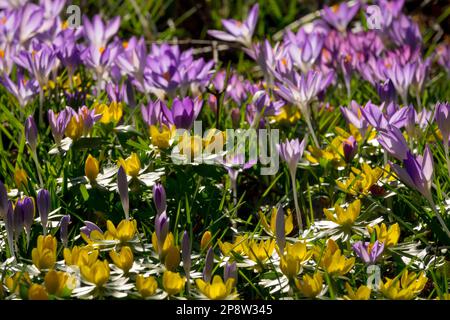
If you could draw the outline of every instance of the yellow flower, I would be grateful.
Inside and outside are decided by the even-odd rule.
[[[354,125],[350,124],[349,123],[349,128],[350,132],[345,131],[345,130],[339,127],[335,127],[335,129],[336,133],[343,137],[345,139],[350,138],[348,137],[353,136],[358,143],[359,143],[363,142],[364,138],[361,134],[359,130]],[[373,130],[371,126],[370,125],[366,133],[367,141],[368,141],[372,140],[376,138],[377,132]],[[361,116],[361,113],[359,113],[359,116]]]
[[[334,213],[327,209],[323,210],[328,220],[336,223],[342,226],[352,226],[358,217],[360,213],[361,203],[359,199],[352,203],[345,209],[340,206],[337,203],[334,207]]]
[[[186,133],[180,138],[178,145],[180,154],[186,155],[190,155],[191,160],[200,156],[202,152],[202,148],[203,142],[201,137],[199,136],[191,136]]]
[[[265,241],[261,240],[258,242],[254,240],[250,241],[249,242],[246,249],[246,253],[250,259],[258,263],[262,263],[272,256],[275,246],[275,240],[271,239],[269,239]]]
[[[335,167],[340,167],[345,166],[344,154],[343,149],[343,143],[344,139],[341,137],[335,137],[328,146],[324,149],[320,149],[314,146],[309,146],[308,149],[309,152],[305,153],[305,156],[308,161],[313,164],[320,163],[324,161],[327,163],[331,163]]]
[[[156,234],[156,232],[153,232],[152,237],[152,244],[155,251],[156,252],[160,255],[162,261],[164,259],[168,252],[170,248],[174,246],[175,242],[172,232],[169,232],[164,242],[163,247],[160,252],[160,248],[158,246],[158,242]]]
[[[280,268],[284,275],[285,275],[290,279],[291,279],[297,276],[297,275],[300,271],[300,263],[298,259],[291,255],[286,255],[280,258]]]
[[[56,261],[56,256],[57,242],[55,238],[51,235],[44,236],[40,235],[37,242],[37,248],[32,249],[32,260],[34,264],[39,270],[46,269],[52,269]]]
[[[127,246],[123,246],[118,254],[115,250],[111,250],[109,254],[113,262],[118,268],[122,269],[124,273],[126,273],[132,268],[134,260],[134,257],[131,248]]]
[[[163,124],[161,127],[161,131],[157,126],[154,125],[150,126],[150,132],[151,140],[153,145],[156,146],[161,149],[167,149],[170,145],[170,141],[174,132],[175,127],[170,128]]]
[[[247,240],[248,240],[246,235],[238,235],[235,240],[234,243],[224,242],[220,240],[218,240],[218,244],[220,249],[225,256],[230,256],[232,251],[240,255],[245,254],[247,246]]]
[[[232,295],[235,291],[234,284],[234,279],[230,278],[224,283],[221,277],[216,274],[213,278],[212,283],[208,283],[200,279],[196,279],[196,284],[200,292],[208,298],[212,300],[224,300],[228,298],[236,298],[236,294]]]
[[[136,288],[142,297],[145,298],[154,295],[158,287],[157,281],[156,280],[153,276],[145,277],[142,275],[138,275],[136,279]]]
[[[318,296],[322,290],[323,283],[323,279],[320,273],[316,272],[312,277],[306,274],[301,279],[295,279],[295,284],[297,288],[302,294],[304,296],[308,298],[314,298]]]
[[[22,169],[18,168],[17,167],[14,171],[14,180],[16,185],[18,189],[22,186],[22,184],[26,186],[28,177],[26,171]]]
[[[207,135],[203,139],[203,148],[204,146],[206,152],[210,153],[214,151],[214,150],[218,150],[222,151],[223,150],[224,142],[226,138],[226,132],[221,131],[217,129],[211,129],[207,131]]]
[[[260,219],[265,231],[270,235],[274,236],[276,231],[276,222],[277,208],[273,208],[271,211],[270,227],[267,221],[266,217],[262,212],[261,210],[258,212]],[[285,215],[285,235],[287,235],[291,233],[293,229],[293,218],[292,213],[290,209],[287,209],[287,215]]]
[[[380,281],[380,291],[386,298],[396,300],[410,300],[414,298],[422,291],[426,284],[428,280],[423,271],[419,274],[414,273],[410,273],[406,270],[400,275],[393,279],[386,278],[385,282]]]
[[[23,284],[23,286],[27,286],[31,285],[31,280],[29,274],[26,272],[18,272],[11,276],[12,277],[6,276],[4,278],[5,284],[8,289],[10,293],[14,293],[19,294],[20,292],[20,288]],[[1,287],[1,282],[0,285]]]
[[[172,246],[167,250],[167,252],[164,260],[166,269],[170,271],[175,271],[178,266],[180,262],[180,251],[178,247]]]
[[[80,270],[82,275],[85,280],[99,287],[103,286],[108,280],[110,275],[110,270],[108,262],[106,260],[102,261],[98,260],[91,266],[85,265],[81,266]]]
[[[56,271],[54,269],[50,269],[47,273],[44,279],[44,281],[45,287],[48,293],[54,295],[61,297],[63,295],[63,291],[70,278],[68,274],[64,272]]]
[[[306,243],[302,242],[297,242],[294,244],[287,243],[285,247],[286,254],[282,255],[280,262],[280,267],[283,273],[289,278],[293,278],[300,272],[301,264],[308,260],[312,256],[312,251],[307,251]]]
[[[211,243],[212,235],[210,231],[205,231],[201,239],[200,247],[202,251],[203,251],[211,247]]]
[[[355,196],[367,195],[371,188],[376,184],[383,174],[383,169],[376,167],[375,169],[371,169],[369,165],[363,162],[362,167],[362,171],[356,168],[352,168],[353,173],[350,173],[349,178],[344,182],[336,180],[337,187],[343,191]]]
[[[37,284],[32,284],[28,291],[28,299],[31,300],[48,300],[48,294],[44,286]]]
[[[84,265],[91,266],[96,262],[99,254],[98,250],[93,250],[88,247],[83,247],[73,246],[72,250],[68,248],[64,248],[63,254],[66,266],[76,265],[80,267]]]
[[[350,287],[349,283],[345,283],[345,284],[347,295],[343,297],[347,300],[368,300],[370,299],[371,289],[366,286],[362,285],[355,292],[351,286]]]
[[[380,227],[378,224],[373,227],[368,226],[367,228],[368,232],[372,235],[375,231],[376,237],[376,239],[380,242],[384,243],[385,248],[386,247],[390,247],[395,246],[398,242],[400,235],[400,228],[398,224],[399,223],[396,223],[392,225],[387,229],[386,225],[383,222]]]
[[[90,182],[94,182],[96,179],[98,175],[99,171],[99,163],[97,159],[93,157],[89,154],[87,159],[85,163],[85,175],[89,180]]]
[[[121,165],[124,169],[127,175],[132,176],[130,177],[135,177],[138,175],[141,168],[141,164],[139,158],[136,153],[133,153],[126,159],[119,158],[119,165]]]
[[[333,239],[329,239],[327,243],[327,247],[324,251],[320,264],[327,272],[328,274],[333,275],[340,276],[344,275],[350,271],[354,267],[355,258],[347,258],[343,255],[342,255],[341,251]]]
[[[165,271],[163,275],[163,286],[165,291],[170,295],[175,295],[179,293],[183,290],[185,284],[186,278],[181,276],[179,273],[177,273],[169,271]]]
[[[279,123],[288,125],[296,123],[300,120],[301,116],[301,115],[297,107],[292,107],[285,105],[280,110],[279,114],[270,118]]]
[[[117,123],[121,119],[123,114],[123,110],[122,103],[120,102],[110,102],[112,103],[108,106],[105,104],[98,104],[94,107],[95,109],[95,114],[101,114],[100,122],[106,124],[113,122],[113,123]]]
[[[66,128],[65,132],[66,136],[70,137],[72,140],[76,140],[80,138],[82,136],[84,127],[84,123],[82,117],[77,115],[73,115]]]
[[[130,220],[124,219],[118,224],[117,229],[114,225],[109,219],[107,222],[107,230],[105,233],[105,238],[110,239],[114,239],[118,240],[123,244],[133,240],[137,231],[137,223],[135,219]]]

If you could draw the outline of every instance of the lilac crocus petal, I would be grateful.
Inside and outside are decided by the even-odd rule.
[[[450,104],[447,102],[438,102],[435,107],[435,120],[439,129],[440,130],[443,137],[443,143],[448,145],[448,144],[450,137]]]
[[[71,221],[71,219],[70,215],[65,215],[61,218],[60,225],[60,237],[62,244],[63,242],[64,247],[67,247],[68,245],[68,227]]]
[[[224,269],[224,282],[227,282],[228,279],[234,279],[234,285],[236,285],[238,279],[237,264],[235,261],[231,262],[231,264],[228,260],[227,262]]]
[[[50,210],[51,204],[50,194],[48,190],[44,189],[42,189],[38,191],[37,196],[37,202],[36,202],[43,230],[44,235],[48,234],[47,233],[48,215]]]
[[[158,215],[156,215],[155,220],[155,232],[157,237],[159,254],[160,252],[161,254],[169,229],[169,218],[166,213],[165,210],[162,214]]]
[[[87,236],[89,238],[92,231],[96,230],[97,231],[102,234],[103,234],[103,232],[95,223],[86,220],[86,221],[83,222],[85,226],[80,228],[80,232],[81,232]]]
[[[344,157],[346,162],[349,163],[352,161],[355,156],[358,149],[358,145],[356,139],[352,136],[348,137],[343,143],[343,147]]]
[[[207,252],[205,261],[205,265],[203,271],[203,279],[204,281],[209,283],[211,281],[212,275],[213,266],[214,260],[214,253],[212,247],[210,247]]]
[[[125,172],[125,171],[122,166],[119,167],[117,178],[117,184],[120,197],[123,209],[125,214],[125,217],[128,221],[129,217],[129,204],[128,183],[127,176]]]
[[[27,143],[30,147],[33,152],[36,152],[37,144],[38,133],[36,124],[34,120],[33,116],[29,116],[26,121],[25,124],[25,134]]]
[[[361,112],[362,116],[366,119],[369,124],[378,130],[380,129],[384,129],[388,126],[388,122],[385,117],[381,110],[380,111],[381,108],[375,105],[370,102],[368,102],[364,108],[361,108]]]
[[[158,215],[167,210],[166,195],[165,190],[162,184],[158,183],[156,183],[153,187],[153,198],[157,212]]]
[[[280,207],[277,211],[276,217],[275,224],[276,241],[281,254],[283,254],[286,240],[285,237],[285,219],[284,212],[283,208]]]
[[[350,6],[345,2],[338,4],[332,7],[324,6],[322,16],[323,19],[336,29],[341,32],[345,32],[346,28],[349,23],[355,16],[359,9],[359,2],[351,6]]]
[[[370,263],[370,258],[365,245],[362,241],[359,241],[352,245],[352,247],[353,249],[358,256],[359,257],[366,263]]]
[[[15,256],[14,249],[14,243],[15,223],[15,216],[13,208],[12,201],[8,201],[8,204],[6,213],[5,226],[8,240],[9,248],[11,256]]]
[[[303,154],[307,141],[307,135],[300,144],[299,139],[287,140],[278,146],[278,151],[281,157],[287,164],[292,175],[296,172],[297,165]]]
[[[395,88],[391,81],[388,79],[383,82],[379,83],[376,84],[377,91],[381,101],[386,103],[395,102],[396,100],[396,93]]]
[[[188,231],[184,231],[182,241],[182,255],[183,267],[185,272],[185,276],[189,278],[191,266],[191,246],[189,236],[187,232]]]
[[[382,253],[384,249],[384,244],[379,242],[378,240],[372,244],[368,242],[362,243],[364,242],[360,241],[356,242],[353,246],[353,249],[358,256],[359,257],[367,264],[374,264],[380,256]]]
[[[9,209],[9,204],[7,192],[6,188],[2,181],[0,181],[0,219],[4,219],[6,217],[8,209]]]
[[[401,131],[396,127],[391,126],[386,130],[380,131],[378,141],[385,150],[391,155],[399,160],[403,160],[407,158],[407,154],[409,150],[407,143]]]
[[[20,200],[19,200],[16,206],[20,206],[21,208],[22,215],[23,219],[23,226],[24,226],[27,237],[27,244],[29,243],[31,228],[34,221],[35,209],[35,204],[33,198],[27,197],[27,196]]]
[[[376,240],[373,245],[370,251],[370,259],[372,263],[375,263],[382,253],[384,249],[384,243],[377,240]],[[366,245],[369,245],[367,242]]]
[[[63,110],[58,114],[55,114],[52,109],[48,111],[48,118],[49,122],[52,132],[52,134],[57,144],[60,144],[64,134],[66,128],[71,119],[72,115],[72,109],[66,108]]]

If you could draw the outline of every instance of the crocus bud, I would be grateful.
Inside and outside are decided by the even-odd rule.
[[[285,219],[284,210],[280,207],[277,211],[275,223],[276,239],[277,244],[280,251],[280,255],[284,253],[285,241]]]
[[[204,231],[203,237],[202,235],[200,246],[202,251],[206,249],[207,248],[211,247],[211,241],[212,235],[210,231],[206,231],[205,233]]]
[[[5,219],[6,217],[9,206],[8,201],[7,191],[3,183],[0,180],[0,219]]]
[[[61,218],[60,225],[60,237],[62,244],[63,242],[64,247],[67,247],[68,245],[68,226],[71,221],[70,215],[65,215]]]
[[[185,231],[183,235],[182,242],[182,253],[183,267],[187,278],[189,278],[190,271],[191,267],[191,249],[190,240],[187,231]]]
[[[394,86],[390,80],[390,79],[387,80],[378,84],[376,84],[376,88],[381,101],[386,103],[395,102],[396,100],[396,91]]]
[[[24,218],[23,209],[21,205],[20,204],[19,200],[14,207],[14,211],[13,226],[15,238],[16,240],[22,232],[24,227]]]
[[[128,185],[127,176],[123,167],[121,166],[118,171],[117,184],[118,182],[118,189],[121,200],[122,205],[125,215],[126,219],[129,219],[129,202]]]
[[[7,234],[8,242],[11,256],[15,256],[14,251],[14,234],[15,228],[14,217],[14,213],[13,206],[11,201],[8,201],[8,209],[7,207],[5,226]]]
[[[95,181],[98,175],[99,171],[99,163],[97,159],[93,157],[89,154],[87,160],[86,158],[85,167],[85,174],[91,183]]]
[[[36,125],[33,116],[29,116],[26,121],[25,124],[25,134],[27,143],[30,147],[33,152],[36,152],[37,144],[38,133]]]
[[[213,267],[214,259],[214,253],[212,248],[209,248],[209,249],[206,256],[204,269],[203,270],[203,279],[204,281],[209,283],[211,280]]]
[[[165,211],[166,211],[167,207],[166,200],[166,195],[164,187],[160,183],[156,183],[153,187],[153,198],[157,212],[158,216],[159,215]]]
[[[85,226],[80,228],[80,232],[87,236],[89,238],[92,231],[96,230],[102,234],[103,234],[103,232],[97,225],[92,222],[88,221],[84,221]]]
[[[37,206],[43,229],[44,236],[47,232],[48,215],[50,210],[51,205],[51,201],[49,191],[45,189],[42,189],[38,191],[37,196]]]
[[[234,129],[235,128],[239,127],[240,121],[240,116],[241,118],[240,111],[238,108],[233,108],[231,111],[231,118]]]
[[[33,223],[34,219],[35,211],[35,206],[33,198],[27,197],[27,196],[17,202],[16,207],[16,208],[19,207],[20,212],[22,216],[23,226],[25,230],[27,237],[27,245],[28,245],[30,237],[31,227]]]
[[[436,122],[441,133],[443,138],[443,142],[444,144],[448,144],[449,143],[450,133],[450,106],[449,102],[443,103],[438,102],[435,107],[435,116]]]
[[[155,219],[155,230],[158,242],[158,249],[161,254],[164,244],[165,240],[167,236],[169,229],[169,219],[166,214],[166,211],[161,214],[156,216]]]
[[[343,149],[345,161],[348,163],[350,163],[353,159],[356,154],[358,146],[357,145],[356,139],[352,136],[351,136],[343,142]]]
[[[238,277],[237,269],[237,265],[236,262],[232,262],[232,263],[227,262],[224,269],[224,282],[227,282],[228,279],[234,279],[234,285],[236,285]]]

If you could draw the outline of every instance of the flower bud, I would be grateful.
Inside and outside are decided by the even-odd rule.
[[[45,189],[42,189],[38,191],[37,196],[37,206],[43,229],[44,236],[47,232],[48,215],[50,210],[51,202],[49,191]]]

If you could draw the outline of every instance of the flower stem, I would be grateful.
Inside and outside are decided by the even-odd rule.
[[[447,168],[449,176],[450,178],[450,163],[449,152],[449,148],[448,143],[445,143],[444,141],[444,147],[445,155],[447,166]]]
[[[301,215],[301,213],[298,202],[298,199],[296,187],[295,170],[291,172],[291,178],[293,195],[296,212],[297,221],[299,229],[299,231],[300,233],[303,229],[303,223]]]
[[[40,186],[42,189],[44,186],[44,185],[41,172],[42,169],[41,169],[38,158],[36,152],[36,150],[32,150],[31,154],[37,170]]]

